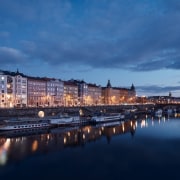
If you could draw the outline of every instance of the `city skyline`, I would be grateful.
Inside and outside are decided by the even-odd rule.
[[[144,95],[148,96],[153,95],[168,95],[170,91],[173,96],[180,97],[180,82],[179,80],[180,74],[179,70],[180,66],[179,56],[180,58],[180,48],[179,37],[180,25],[178,21],[180,17],[180,2],[177,0],[139,0],[135,2],[132,0],[112,0],[114,1],[102,0],[98,1],[94,0],[56,0],[52,1],[48,0],[27,1],[13,0],[0,1],[0,62],[2,70],[15,71],[17,69],[24,74],[31,76],[58,78],[63,80],[76,79],[83,80],[88,83],[94,83],[105,87],[109,79],[113,87],[122,87],[129,88],[133,83],[139,96]]]

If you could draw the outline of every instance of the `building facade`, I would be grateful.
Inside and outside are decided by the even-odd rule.
[[[64,81],[64,106],[74,106],[79,105],[78,96],[78,85],[75,83],[71,81]]]
[[[10,108],[15,106],[15,81],[14,77],[1,71],[0,74],[0,107],[5,108]]]
[[[44,80],[40,78],[38,78],[28,77],[27,82],[27,89],[28,89],[27,93],[28,101],[28,106],[31,107],[45,106],[45,104],[47,104],[46,87],[46,80]]]
[[[62,106],[64,101],[64,82],[58,79],[46,79],[47,83],[47,93],[46,91],[47,101],[46,106]]]
[[[16,74],[14,78],[15,80],[15,106],[20,107],[26,107],[27,105],[27,78],[22,76],[23,75],[18,74],[17,75]]]
[[[97,86],[96,84],[87,83],[82,80],[75,80],[63,81],[59,79],[50,78],[30,77],[24,75],[24,74],[17,72],[0,71],[0,108],[23,107],[36,107],[40,106],[42,107],[53,106],[57,107],[58,106],[74,106],[107,105],[116,105],[126,103],[132,103],[136,102],[136,92],[135,88],[133,84],[130,88],[112,87],[109,79],[106,87]]]
[[[89,105],[98,105],[102,104],[101,97],[102,99],[101,94],[102,90],[100,86],[98,86],[95,84],[87,84],[88,86],[88,90],[87,94],[88,94],[85,100],[86,100],[86,104]]]
[[[83,106],[83,105],[87,105],[88,90],[88,86],[86,82],[82,81],[78,81],[76,82],[78,86],[78,92],[79,104]]]
[[[134,85],[132,85],[130,89],[126,88],[114,87],[111,86],[110,80],[108,80],[107,86],[102,88],[102,95],[103,103],[107,105],[116,105],[124,103],[131,103],[135,102],[136,97],[136,93]]]

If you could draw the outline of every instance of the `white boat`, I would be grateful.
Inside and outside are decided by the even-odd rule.
[[[162,117],[162,113],[163,113],[162,109],[157,109],[159,110],[155,111],[155,117],[161,118]]]
[[[40,119],[33,120],[31,119],[27,119],[23,120],[23,119],[21,120],[4,120],[2,124],[1,123],[0,128],[1,132],[3,130],[13,130],[28,129],[39,128],[43,128],[52,126],[49,122],[48,120]]]
[[[98,123],[109,122],[121,120],[125,118],[125,116],[124,115],[119,113],[120,114],[111,114],[107,115],[109,114],[106,115],[94,116],[91,118],[90,122],[94,123]]]
[[[122,122],[125,122],[123,121],[111,121],[113,122],[108,122],[98,123],[97,122],[96,127],[107,127],[118,126],[122,124]]]
[[[78,116],[61,116],[56,118],[49,118],[49,123],[53,125],[68,125],[75,124],[79,123],[80,119],[80,117]]]

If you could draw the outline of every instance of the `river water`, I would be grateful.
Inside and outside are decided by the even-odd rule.
[[[0,132],[0,179],[40,179],[93,179],[168,179],[180,179],[180,175],[179,171],[180,167],[180,119],[174,118],[166,118],[154,119],[149,117],[135,120],[128,120],[112,124],[104,124],[95,126],[91,126],[59,128],[21,132],[10,132],[8,133]]]

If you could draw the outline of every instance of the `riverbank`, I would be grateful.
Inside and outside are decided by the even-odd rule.
[[[54,116],[61,113],[67,113],[71,115],[79,115],[80,109],[81,111],[81,113],[88,114],[92,113],[93,112],[106,112],[110,113],[117,112],[121,112],[125,110],[136,110],[140,112],[141,111],[147,111],[145,110],[154,108],[154,105],[111,105],[107,106],[88,106],[64,107],[47,107],[41,108],[43,107],[29,108],[6,108],[0,109],[0,118],[9,117],[38,117],[38,112],[43,110],[45,118],[47,116]]]

